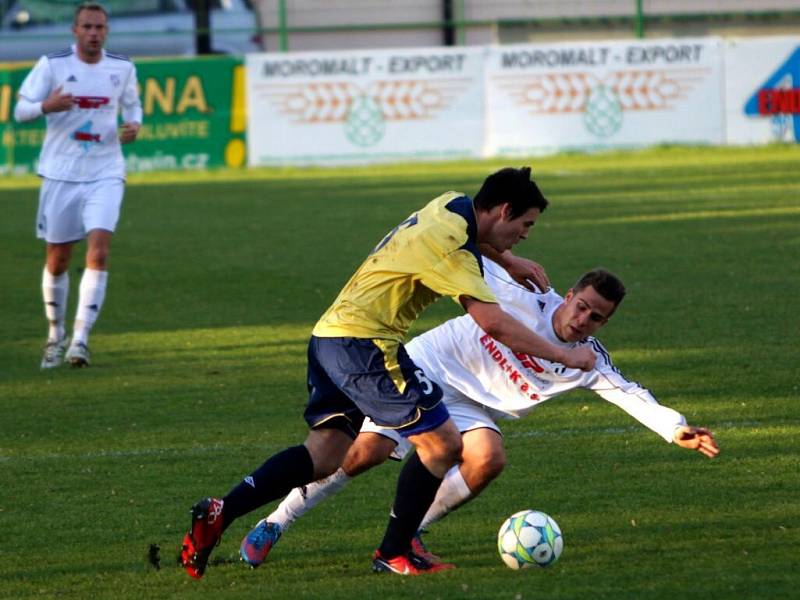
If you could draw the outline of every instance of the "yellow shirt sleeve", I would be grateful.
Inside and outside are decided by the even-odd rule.
[[[458,303],[460,296],[469,296],[482,302],[497,303],[497,300],[483,278],[477,258],[469,250],[459,249],[450,253],[421,276],[421,282],[427,287],[438,294],[451,297]]]

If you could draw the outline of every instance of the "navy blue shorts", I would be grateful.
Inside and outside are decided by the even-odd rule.
[[[342,337],[330,338],[312,336],[308,347],[308,380],[309,398],[304,417],[311,428],[332,427],[341,429],[353,437],[357,435],[365,415],[381,426],[396,429],[403,436],[413,435],[434,429],[448,420],[449,414],[442,400],[442,389],[427,378],[421,368],[414,364],[401,343],[391,340]]]

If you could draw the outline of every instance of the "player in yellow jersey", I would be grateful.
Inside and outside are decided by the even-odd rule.
[[[505,168],[489,176],[473,199],[455,191],[443,194],[396,226],[373,250],[313,329],[308,352],[309,399],[304,416],[311,430],[303,444],[278,452],[222,498],[205,497],[192,508],[192,525],[183,542],[181,562],[191,577],[202,577],[212,548],[232,521],[304,484],[332,474],[342,464],[366,414],[379,426],[395,429],[417,448],[401,471],[391,517],[382,543],[373,556],[373,570],[412,575],[442,570],[453,565],[432,564],[411,552],[411,541],[447,470],[457,462],[461,453],[461,437],[442,400],[442,390],[410,359],[401,343],[412,323],[425,307],[444,294],[459,302],[485,332],[513,350],[584,370],[594,368],[595,356],[587,346],[568,349],[549,343],[502,310],[483,278],[482,253],[503,265],[515,264],[509,249],[525,238],[548,202],[530,177],[530,168]],[[258,565],[276,538],[273,531],[256,528],[243,540],[240,551],[243,561]]]

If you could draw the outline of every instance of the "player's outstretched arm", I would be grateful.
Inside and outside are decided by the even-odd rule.
[[[684,448],[695,450],[710,458],[716,457],[719,452],[719,447],[711,431],[705,428],[686,425],[675,428],[673,436],[673,442],[678,445]]]
[[[534,261],[524,258],[516,256],[509,250],[499,253],[487,244],[481,244],[480,247],[482,254],[491,260],[502,266],[515,281],[531,291],[545,291],[549,289],[550,285],[549,279],[543,267]]]

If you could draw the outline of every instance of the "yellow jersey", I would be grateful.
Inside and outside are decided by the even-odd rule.
[[[450,296],[458,303],[461,296],[468,296],[480,301],[494,303],[498,302],[483,278],[483,264],[477,242],[477,219],[471,199],[459,192],[446,192],[407,218],[384,237],[347,283],[334,302],[317,323],[312,333],[316,337],[337,337],[378,338],[402,341],[411,325],[424,308],[441,296]]]

